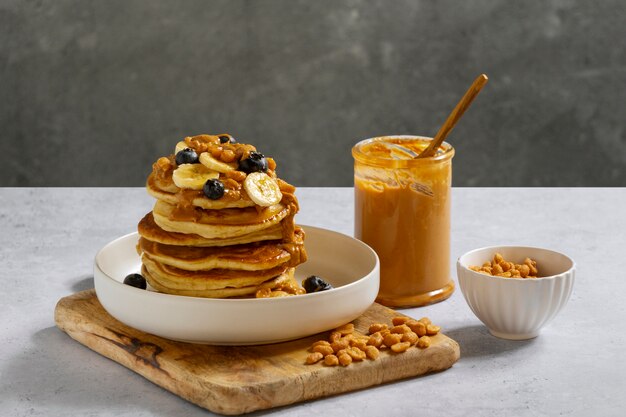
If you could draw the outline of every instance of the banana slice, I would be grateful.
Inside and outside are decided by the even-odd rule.
[[[208,169],[204,165],[195,163],[197,164],[180,164],[173,172],[172,177],[174,184],[180,188],[186,189],[201,190],[208,179],[216,179],[219,177],[219,173]]]
[[[199,158],[199,162],[209,169],[215,171],[219,172],[224,173],[235,170],[237,168],[238,164],[234,162],[232,163],[227,163],[220,161],[216,159],[211,155],[207,152],[205,152],[200,154]]]
[[[268,175],[262,172],[254,172],[249,174],[248,174],[243,183],[244,188],[251,200],[256,204],[260,206],[266,207],[274,205],[280,202],[282,198],[282,194],[276,181]]]
[[[176,144],[174,155],[175,153],[175,156],[178,152],[184,149],[190,147],[183,141],[181,141]]]

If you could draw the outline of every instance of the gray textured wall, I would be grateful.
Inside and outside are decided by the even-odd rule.
[[[2,141],[1,186],[97,186],[142,185],[154,159],[171,151],[175,142],[187,134],[228,132],[277,159],[281,176],[299,186],[347,186],[352,184],[351,146],[360,139],[377,135],[406,133],[433,135],[475,76],[484,71],[491,80],[449,139],[456,148],[454,184],[458,186],[533,186],[626,185],[626,2],[622,0],[585,1],[571,0],[522,1],[452,0],[311,1],[273,0],[167,1],[1,0],[0,5],[0,137]]]

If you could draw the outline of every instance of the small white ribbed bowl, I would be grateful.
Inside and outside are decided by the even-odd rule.
[[[503,339],[518,340],[530,339],[538,336],[541,328],[553,319],[569,300],[575,280],[575,262],[563,254],[543,248],[510,246],[493,246],[473,250],[460,257],[457,262],[457,270],[459,285],[464,297],[472,311],[487,327],[492,335]],[[495,253],[501,253],[505,260],[520,264],[527,257],[537,261],[540,278],[505,278],[486,275],[470,270],[468,266],[480,266],[484,263],[492,260]]]

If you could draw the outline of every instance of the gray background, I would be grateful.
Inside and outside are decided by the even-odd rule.
[[[454,186],[626,186],[626,1],[608,1],[358,1],[227,0],[221,1],[31,1],[1,0],[0,5],[0,137],[2,141],[1,186],[142,186],[154,159],[172,151],[174,144],[188,134],[229,132],[243,142],[251,143],[278,161],[280,176],[300,186],[348,186],[352,184],[351,146],[360,139],[378,135],[407,133],[433,135],[475,76],[486,72],[491,80],[449,138],[456,148]]]

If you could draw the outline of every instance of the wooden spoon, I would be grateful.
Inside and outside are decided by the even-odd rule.
[[[432,157],[440,146],[478,94],[489,79],[485,74],[482,74],[477,77],[453,110],[427,148],[422,151],[416,158]]]

